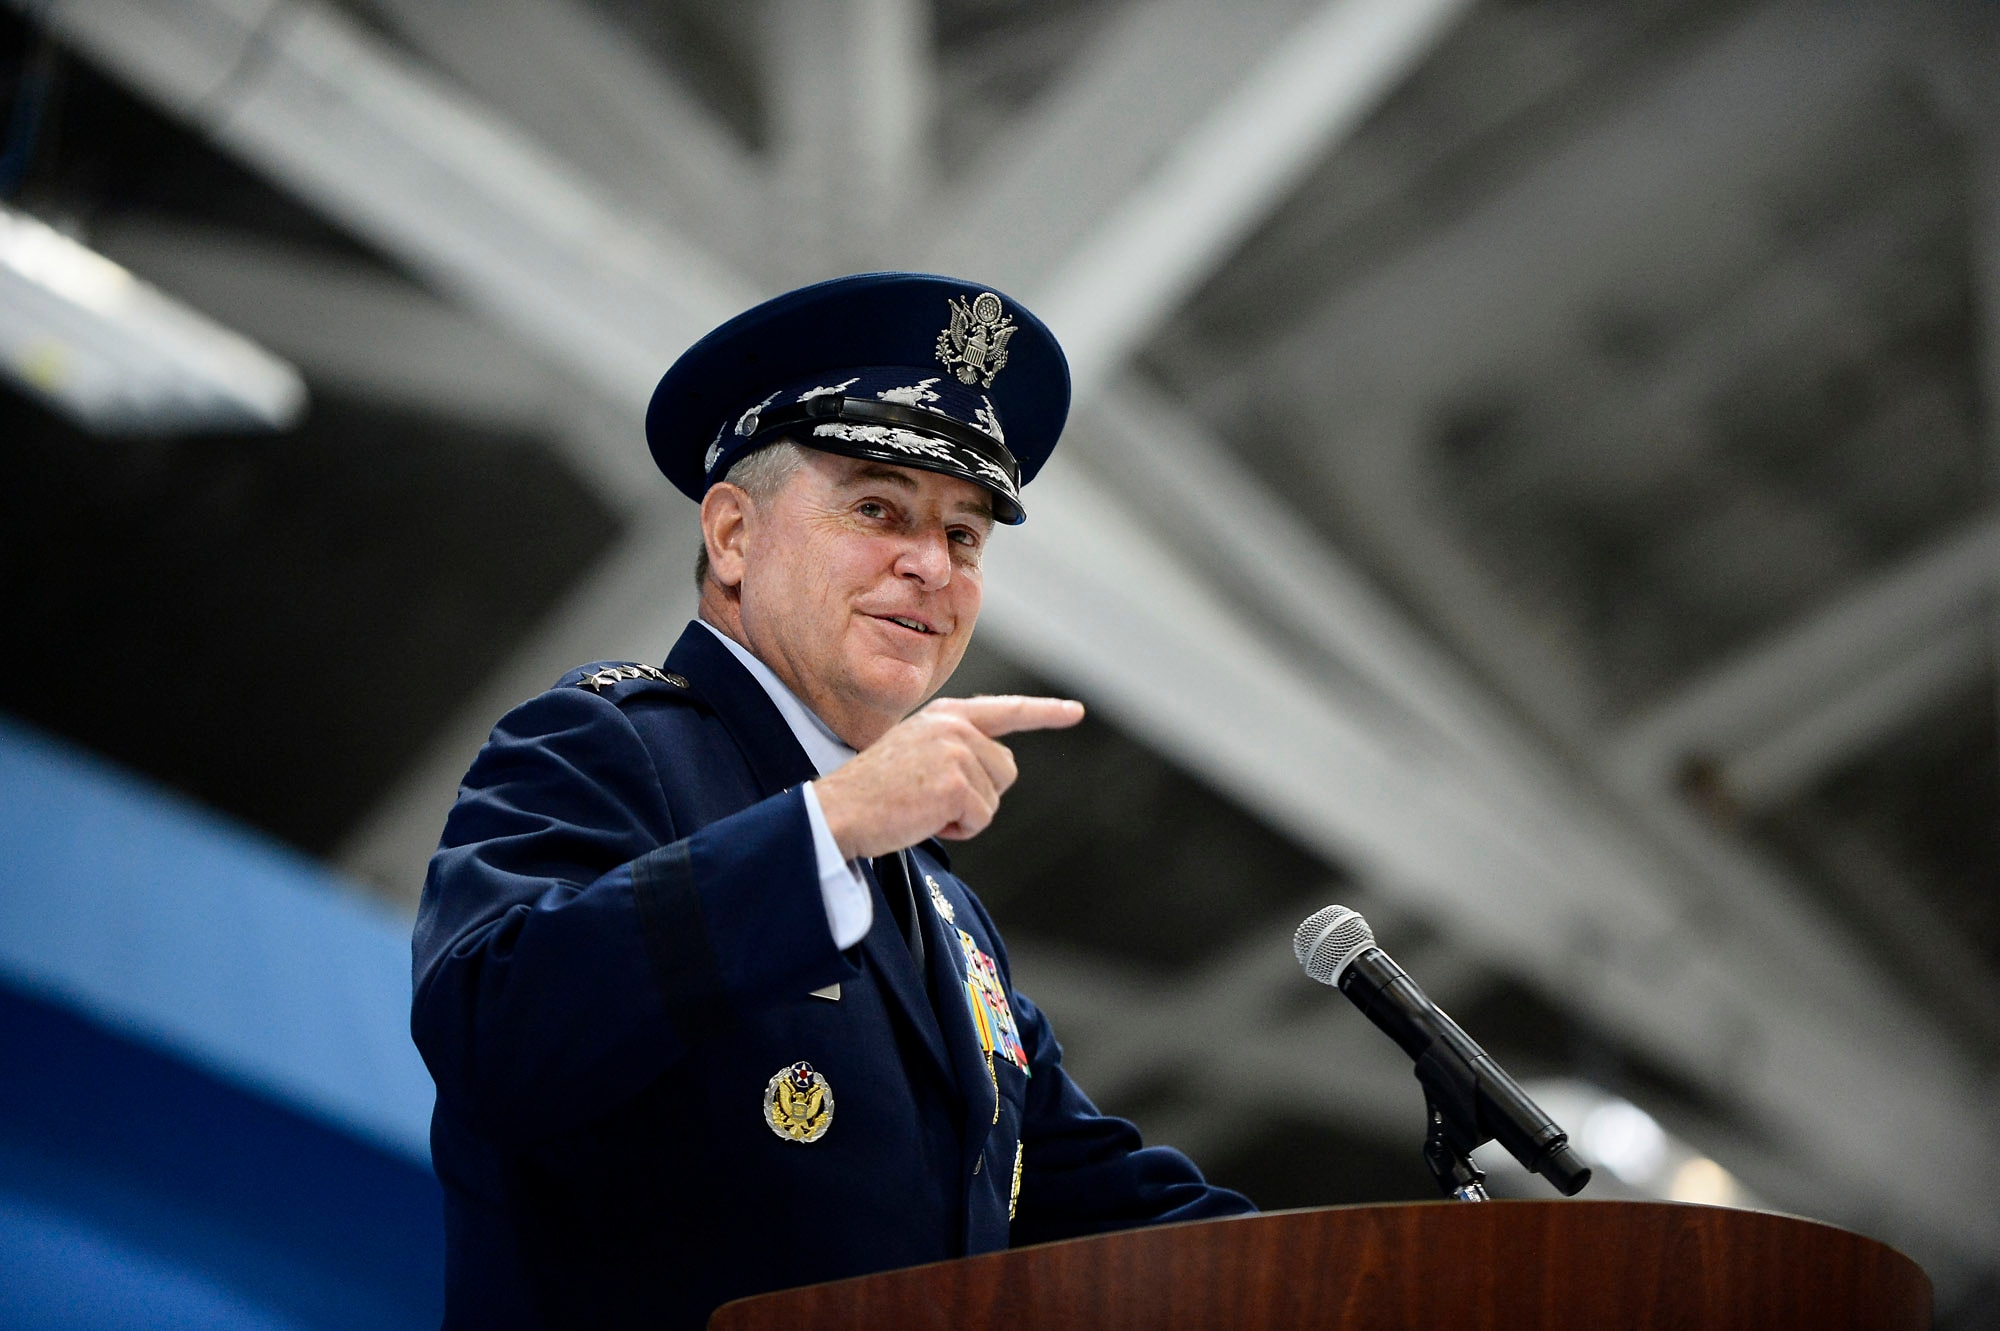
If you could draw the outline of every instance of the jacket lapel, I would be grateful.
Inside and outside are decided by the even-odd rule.
[[[958,1085],[939,1016],[925,991],[924,977],[920,975],[884,894],[896,886],[882,884],[873,873],[868,875],[874,902],[874,922],[861,944],[874,969],[911,1024],[947,1085]],[[937,948],[926,934],[927,957],[936,957]],[[920,914],[917,921],[921,928],[924,922]]]
[[[814,779],[818,773],[769,695],[708,628],[696,621],[689,624],[666,659],[665,669],[684,676],[694,685],[695,695],[712,707],[744,755],[761,790],[766,797]]]
[[[967,1131],[964,1139],[968,1153],[983,1147],[996,1118],[998,1093],[993,1069],[983,1049],[968,1006],[966,962],[956,923],[945,922],[932,902],[925,878],[932,870],[915,850],[906,853],[927,942],[927,957],[933,989],[937,996],[937,1019],[951,1053],[953,1070],[965,1101]]]
[[[690,622],[665,662],[667,671],[683,675],[695,686],[694,693],[713,708],[742,752],[760,789],[766,797],[815,779],[819,773],[763,687],[707,627]],[[883,895],[883,886],[866,873],[874,901],[874,922],[860,946],[885,990],[892,996],[947,1085],[961,1085],[962,1073],[956,1076],[925,987]],[[925,892],[918,892],[918,919],[932,914]],[[928,954],[935,959],[942,951],[926,934]],[[949,943],[952,957],[960,955],[956,940]]]

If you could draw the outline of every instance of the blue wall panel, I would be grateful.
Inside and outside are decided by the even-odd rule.
[[[0,1327],[435,1327],[442,1291],[441,1201],[426,1153],[431,1084],[408,1038],[408,929],[308,859],[44,736],[0,718]]]
[[[48,1003],[0,985],[0,1187],[0,1326],[435,1327],[441,1311],[442,1245],[439,1189],[429,1169]]]
[[[408,1035],[410,969],[408,923],[366,899],[307,857],[5,718],[0,718],[0,977],[52,998],[419,1160],[427,1159],[432,1086]]]

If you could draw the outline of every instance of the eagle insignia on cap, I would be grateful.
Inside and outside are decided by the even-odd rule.
[[[949,324],[938,336],[936,351],[938,358],[964,384],[990,388],[996,375],[1005,367],[1008,358],[1007,345],[1016,330],[1012,317],[1004,313],[1001,298],[991,291],[981,293],[968,301],[964,297],[948,298]]]

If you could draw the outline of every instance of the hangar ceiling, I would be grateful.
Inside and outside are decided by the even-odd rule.
[[[1583,1076],[1631,1097],[1779,1206],[1850,1223],[1910,1247],[1967,1327],[1995,1293],[2000,1207],[1959,1185],[1959,1160],[1995,1140],[2000,969],[1993,385],[1995,30],[1982,8],[1706,0],[1264,1],[912,0],[493,0],[478,10],[442,0],[19,0],[4,19],[5,78],[54,60],[39,138],[9,198],[300,366],[314,401],[286,436],[95,440],[7,389],[1,583],[12,624],[0,703],[344,865],[363,886],[407,905],[458,773],[498,713],[586,658],[658,659],[691,606],[692,523],[643,457],[637,406],[678,347],[739,306],[802,280],[878,265],[962,271],[1022,296],[1066,337],[1080,372],[1076,424],[996,563],[983,638],[957,687],[1072,690],[1094,706],[1083,730],[1022,740],[1024,779],[998,825],[962,854],[1090,1087],[1271,1205],[1423,1194],[1407,1069],[1297,974],[1284,945],[1297,918],[1332,899],[1362,908],[1397,957],[1517,1073]]]

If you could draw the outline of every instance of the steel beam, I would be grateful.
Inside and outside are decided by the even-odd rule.
[[[1763,753],[1745,771],[1754,799],[1761,761],[1778,786],[1795,785],[1848,750],[1828,741],[1838,732],[1862,739],[1901,719],[1900,714],[1985,662],[1956,644],[1957,630],[1980,621],[2000,575],[2000,514],[1986,516],[1844,595],[1831,606],[1749,650],[1631,720],[1607,745],[1609,770],[1632,788],[1667,787],[1687,759]],[[1911,661],[1918,651],[1935,659]]]
[[[980,158],[953,171],[912,228],[918,266],[977,278],[1025,298],[1038,289],[1058,257],[1074,251],[1211,111],[1225,99],[1309,10],[1310,0],[1259,0],[1225,7],[1194,0],[1134,0],[1073,58],[1057,84],[995,133]]]
[[[925,195],[930,165],[928,135],[933,79],[929,5],[921,0],[776,0],[760,31],[766,98],[770,107],[779,216],[775,219],[779,242],[760,261],[786,285],[894,264],[894,247],[909,210]]]
[[[1992,629],[1983,599],[1967,605],[1967,619],[1932,637],[1904,643],[1899,653],[1836,694],[1815,700],[1809,709],[1766,718],[1779,723],[1757,735],[1740,737],[1731,750],[1715,756],[1721,792],[1737,807],[1754,812],[1769,810],[1804,793],[1816,780],[1960,695],[1989,671],[1993,651]]]
[[[941,226],[932,261],[946,271],[962,268],[1021,294],[1062,338],[1081,397],[1123,366],[1158,321],[1172,312],[1326,152],[1393,88],[1467,6],[1466,0],[1335,0],[1304,10],[1288,2],[1229,6],[1154,0],[1131,14],[1017,133],[1009,134],[955,200],[955,215]]]
[[[1446,518],[1423,447],[1455,405],[1486,398],[1491,385],[1561,372],[1585,356],[1580,315],[1599,309],[1609,288],[1643,309],[1678,310],[1691,286],[1761,266],[1769,249],[1765,184],[1823,141],[1829,121],[1885,77],[1891,14],[1778,2],[1748,16],[1677,64],[1635,83],[1625,104],[1540,160],[1477,207],[1345,285],[1279,349],[1267,353],[1243,394],[1283,394],[1292,419],[1330,422],[1322,438],[1277,452],[1331,495],[1338,509],[1327,524],[1351,533],[1524,710],[1576,752],[1588,752],[1611,709],[1602,687],[1578,663],[1589,659],[1588,646],[1555,614],[1528,621],[1511,609],[1521,598],[1468,551]]]
[[[1469,4],[1469,0],[1336,0],[1320,7],[1264,53],[1256,66],[1137,182],[1029,288],[1037,308],[1063,339],[1075,379],[1085,394],[1126,363],[1160,321],[1172,313],[1328,151],[1398,85]]]
[[[634,447],[629,411],[616,411],[616,425],[607,424],[603,393],[467,311],[372,266],[242,234],[159,222],[123,221],[97,233],[99,245],[141,274],[292,358],[314,383],[392,405],[539,437],[552,443],[615,510],[657,485],[657,474],[644,451]]]
[[[705,330],[750,302],[753,287],[729,268],[662,227],[636,216],[519,130],[418,66],[327,4],[299,0],[63,0],[46,8],[45,21],[66,40],[364,239],[396,255],[414,271],[566,364],[618,401],[643,405],[662,365]]]
[[[465,85],[489,111],[508,119],[555,157],[580,169],[595,185],[639,214],[653,215],[742,271],[753,271],[773,240],[768,172],[761,159],[714,116],[684,84],[654,63],[640,43],[585,0],[482,0],[474,7],[461,0],[359,0],[413,47]]]
[[[155,220],[121,219],[92,234],[97,246],[133,271],[295,360],[318,382],[362,392],[389,403],[443,412],[463,419],[516,429],[545,418],[556,372],[490,325],[404,279],[356,260],[233,231]]]

